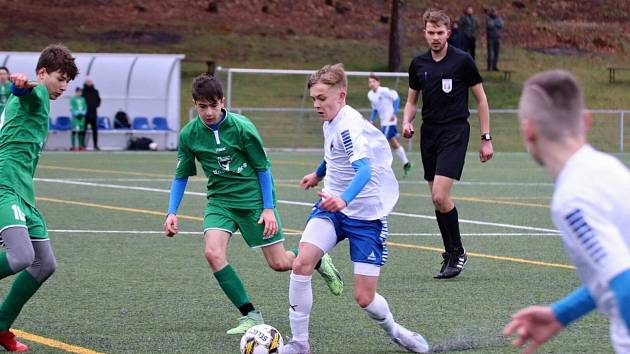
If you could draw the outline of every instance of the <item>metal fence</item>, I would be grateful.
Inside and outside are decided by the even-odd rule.
[[[266,147],[271,148],[302,149],[318,149],[322,147],[322,133],[321,122],[311,108],[234,107],[232,111],[246,116],[253,121],[264,138]],[[623,128],[630,125],[630,110],[591,110],[593,122],[589,135],[589,142],[599,150],[610,152],[624,152],[626,147],[630,142],[630,130]],[[516,109],[491,109],[490,113],[494,147],[496,152],[506,152],[523,151]],[[471,136],[475,137],[478,130],[477,110],[471,110],[471,116],[469,120],[471,125]],[[469,149],[478,149],[478,140],[471,137]],[[408,149],[413,150],[418,148],[417,140],[408,141]],[[359,111],[368,117],[372,109],[360,107]],[[189,120],[195,116],[194,108],[189,109]],[[399,113],[398,126],[401,132],[402,117]],[[418,113],[416,121],[416,130],[419,125],[420,113]]]

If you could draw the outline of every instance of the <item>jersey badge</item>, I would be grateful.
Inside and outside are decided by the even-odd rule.
[[[448,93],[450,93],[452,90],[452,79],[442,79],[442,88],[443,92]]]
[[[229,171],[229,167],[231,160],[232,160],[230,156],[224,156],[220,157],[217,157],[217,159],[222,169],[226,171]]]

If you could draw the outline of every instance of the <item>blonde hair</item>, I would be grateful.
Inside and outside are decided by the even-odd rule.
[[[551,140],[557,140],[567,137],[575,137],[584,133],[583,113],[585,108],[583,95],[577,79],[569,71],[559,70],[551,70],[534,75],[525,83],[519,104],[519,119],[532,119],[538,127],[542,136]]]
[[[347,77],[345,73],[343,63],[338,63],[333,65],[326,65],[310,76],[307,86],[309,89],[317,83],[321,83],[326,85],[335,87],[336,86],[345,89],[347,89],[348,84]]]
[[[445,25],[447,29],[451,29],[451,20],[445,11],[441,10],[428,9],[423,15],[424,26],[425,30],[427,23],[432,23],[437,26]]]

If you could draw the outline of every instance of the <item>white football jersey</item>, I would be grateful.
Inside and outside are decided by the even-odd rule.
[[[388,88],[380,86],[376,92],[370,89],[367,95],[373,109],[377,110],[381,125],[382,126],[386,126],[397,125],[397,119],[394,112],[393,102],[399,97],[396,91]]]
[[[573,262],[582,281],[588,288],[596,303],[599,310],[611,318],[611,334],[615,348],[630,348],[630,335],[619,313],[614,295],[609,287],[611,279],[630,268],[630,170],[614,157],[595,150],[589,145],[585,145],[567,161],[556,181],[552,204],[552,217],[555,225],[561,233],[565,247]]]
[[[352,166],[352,162],[364,158],[368,158],[371,168],[371,179],[359,194],[341,212],[354,219],[365,220],[375,220],[386,216],[391,212],[399,197],[399,186],[391,167],[392,161],[392,154],[388,143],[384,135],[370,123],[363,118],[361,114],[350,106],[345,105],[333,120],[324,122],[323,126],[324,140],[324,156],[326,164],[326,175],[324,179],[324,193],[338,197],[347,189],[356,174]]]

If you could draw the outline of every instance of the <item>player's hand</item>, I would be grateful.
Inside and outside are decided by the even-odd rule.
[[[163,228],[164,226],[164,231],[166,236],[171,237],[177,234],[178,232],[178,220],[176,215],[174,214],[168,214],[164,223]]]
[[[269,209],[265,208],[262,212],[257,224],[264,224],[263,239],[267,239],[273,236],[277,233],[278,229],[278,224],[274,213],[274,209]]]
[[[394,115],[395,116],[391,116],[389,120],[391,122],[395,121],[396,120],[396,116]]]
[[[9,80],[12,82],[15,87],[20,88],[33,88],[37,86],[39,82],[29,81],[27,76],[21,73],[11,74]]]
[[[493,156],[493,149],[492,142],[488,140],[482,140],[481,143],[480,147],[479,156],[481,162],[484,163],[490,160]]]
[[[404,122],[403,125],[403,137],[408,138],[406,139],[412,138],[414,134],[414,130],[413,125],[411,122]]]
[[[300,182],[300,187],[301,187],[306,190],[313,187],[317,186],[318,184],[322,179],[322,178],[318,176],[315,172],[309,174],[304,176]]]
[[[515,333],[518,337],[511,342],[514,347],[520,347],[529,342],[530,344],[523,350],[522,354],[527,354],[534,353],[541,345],[561,331],[563,328],[562,324],[558,321],[550,307],[532,306],[519,311],[513,315],[510,323],[506,325],[502,332],[504,336],[510,336]]]
[[[322,192],[317,192],[317,195],[322,199],[319,203],[319,208],[332,212],[337,212],[343,209],[347,206],[346,202],[342,198],[330,196]]]

